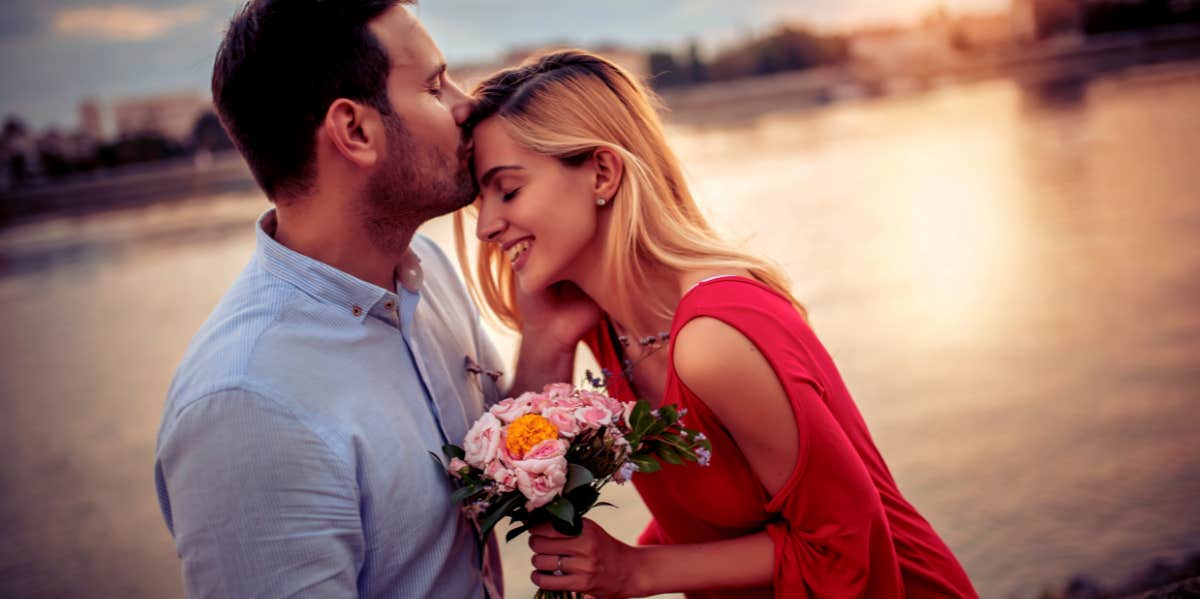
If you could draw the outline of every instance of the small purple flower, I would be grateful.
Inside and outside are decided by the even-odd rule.
[[[693,439],[696,441],[703,441],[707,439],[706,435],[704,433],[700,432],[694,435]]]
[[[620,467],[614,476],[614,481],[619,484],[623,484],[631,479],[634,473],[639,472],[639,467],[634,462],[625,462]]]
[[[682,408],[678,411],[678,415],[681,419],[686,416],[688,412],[688,408]]]
[[[701,447],[696,449],[697,461],[700,466],[709,466],[711,459],[711,452],[705,448]]]

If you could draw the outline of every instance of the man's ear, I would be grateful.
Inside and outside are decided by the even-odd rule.
[[[374,165],[383,151],[385,137],[380,116],[377,111],[366,107],[359,103],[343,98],[333,101],[326,114],[323,124],[324,131],[333,145],[344,158],[361,167],[369,167]]]
[[[595,180],[592,194],[597,198],[612,200],[619,188],[623,173],[623,160],[620,155],[610,148],[602,146],[593,151],[592,160],[595,170]]]

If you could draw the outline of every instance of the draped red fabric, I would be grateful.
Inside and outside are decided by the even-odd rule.
[[[755,280],[733,276],[710,279],[691,289],[680,302],[673,322],[672,339],[682,326],[696,317],[714,317],[733,327],[754,343],[770,364],[791,401],[800,443],[798,459],[788,480],[774,496],[770,496],[717,416],[669,370],[664,403],[688,409],[684,425],[705,432],[712,444],[711,466],[665,464],[658,473],[635,475],[633,481],[654,518],[638,541],[644,544],[687,544],[717,541],[766,531],[775,544],[774,582],[769,587],[688,592],[688,599],[850,597],[977,597],[966,572],[929,523],[902,496],[829,354],[787,298]],[[609,374],[609,393],[625,402],[635,398],[622,376],[611,327],[605,322],[584,340]]]

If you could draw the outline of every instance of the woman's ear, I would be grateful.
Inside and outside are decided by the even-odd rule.
[[[328,110],[323,123],[324,131],[339,154],[351,162],[361,167],[372,167],[384,150],[385,137],[380,116],[377,111],[368,108],[356,102],[344,98],[333,101]]]
[[[618,191],[623,175],[623,160],[619,154],[610,148],[601,146],[593,152],[592,159],[595,170],[595,178],[593,193],[596,198],[611,201]]]

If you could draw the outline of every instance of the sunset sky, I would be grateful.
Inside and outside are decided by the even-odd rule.
[[[162,92],[206,89],[213,55],[225,23],[241,2],[237,0],[160,0],[149,2],[99,0],[5,0],[0,15],[0,115],[18,114],[37,129],[52,124],[75,127],[78,99],[92,95],[104,102],[117,98]],[[986,11],[1006,8],[1010,0],[631,0],[584,1],[567,0],[424,0],[416,10],[451,63],[486,61],[507,48],[563,40],[581,44],[612,42],[638,47],[673,46],[689,38],[699,39],[707,52],[749,34],[760,32],[783,20],[801,20],[818,26],[839,28],[868,23],[915,19],[941,3],[952,11]]]

